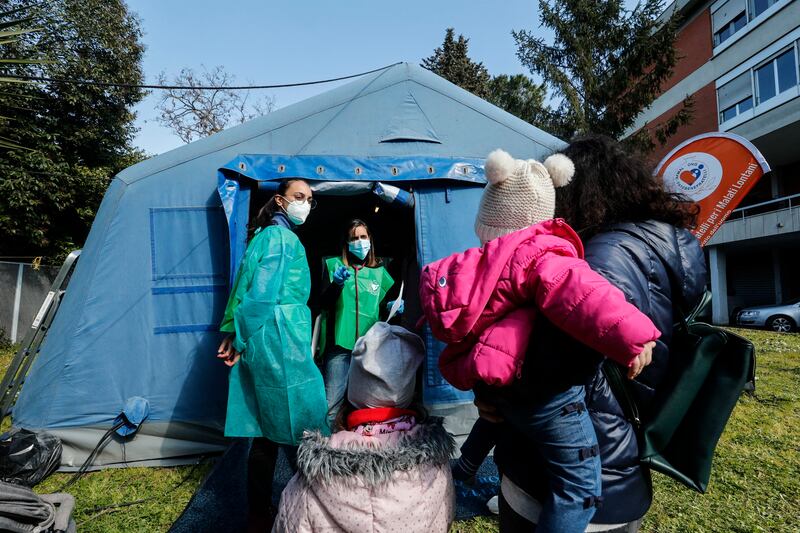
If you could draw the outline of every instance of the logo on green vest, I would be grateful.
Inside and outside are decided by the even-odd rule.
[[[377,294],[380,288],[380,284],[376,281],[372,280],[370,283],[370,290],[373,294]]]

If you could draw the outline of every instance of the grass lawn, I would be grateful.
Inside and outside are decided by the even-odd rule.
[[[653,507],[645,519],[643,531],[652,533],[717,532],[800,532],[800,334],[781,335],[758,331],[736,330],[756,343],[758,362],[757,396],[743,396],[734,412],[717,450],[711,482],[707,494],[699,495],[658,474],[654,474],[655,496]],[[165,531],[181,512],[208,469],[204,466],[193,469],[189,467],[109,470],[88,474],[69,490],[77,499],[76,518],[80,532]],[[496,519],[482,517],[454,524],[451,531],[464,533],[497,531]],[[57,473],[35,489],[40,492],[54,492],[68,479],[67,475]],[[147,498],[154,498],[138,505],[108,509],[102,507]],[[4,369],[12,355],[10,350],[0,350],[0,364]]]

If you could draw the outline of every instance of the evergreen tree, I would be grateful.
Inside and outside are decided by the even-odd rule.
[[[501,75],[492,77],[482,63],[473,61],[468,54],[468,39],[459,33],[457,39],[453,28],[448,28],[442,46],[436,48],[433,55],[423,60],[422,66],[464,89],[487,100],[510,113],[532,124],[539,125],[544,116],[542,109],[544,94],[543,87],[534,83],[530,78],[524,75]]]
[[[131,108],[144,97],[144,91],[134,87],[107,87],[55,82],[15,83],[2,80],[3,74],[36,76],[59,79],[88,80],[136,85],[142,83],[141,61],[143,52],[139,22],[122,0],[55,0],[34,5],[24,0],[6,0],[4,12],[23,9],[27,26],[41,29],[0,47],[2,57],[30,58],[30,64],[1,64],[0,73],[0,136],[24,148],[20,149],[0,148],[0,256],[44,256],[55,262],[71,249],[82,245],[102,196],[113,175],[144,156],[132,147],[134,113]]]
[[[551,133],[568,140],[575,134],[590,132],[606,134],[619,139],[624,137],[639,115],[659,96],[662,86],[671,76],[678,57],[674,46],[680,21],[680,14],[676,11],[664,23],[658,20],[662,11],[662,0],[642,0],[633,10],[626,10],[623,0],[539,0],[540,18],[543,27],[550,29],[555,34],[551,44],[527,30],[512,32],[518,47],[518,58],[531,72],[540,76],[552,97],[558,99],[557,106],[550,110]],[[678,113],[652,132],[662,144],[677,128],[691,120],[692,101],[687,97]],[[627,140],[630,144],[646,151],[655,147],[649,131],[641,130],[638,134]]]
[[[436,48],[432,56],[423,59],[422,66],[427,69],[481,98],[487,98],[489,91],[490,74],[481,62],[473,62],[468,55],[468,39],[461,35],[455,38],[454,28],[448,28],[442,46]]]
[[[492,78],[489,84],[489,95],[488,100],[497,106],[529,123],[546,130],[547,115],[544,110],[543,103],[545,92],[543,85],[538,85],[529,77],[522,74],[515,75],[499,75]]]

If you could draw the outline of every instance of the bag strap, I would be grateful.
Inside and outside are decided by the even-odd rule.
[[[628,387],[627,378],[622,371],[619,364],[607,359],[603,363],[601,367],[604,374],[609,384],[611,390],[614,396],[617,400],[626,418],[633,424],[636,431],[641,430],[641,420],[638,407],[630,392]]]
[[[402,281],[398,297],[395,300],[391,308],[388,316],[386,322],[390,322],[394,317],[399,309],[402,302],[404,290],[404,281]]]

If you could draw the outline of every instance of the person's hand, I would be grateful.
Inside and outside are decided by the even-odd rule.
[[[404,313],[404,300],[402,299],[401,298],[400,303],[398,309],[396,313],[398,315],[400,315]],[[396,300],[391,301],[387,303],[387,308],[388,312],[391,312],[391,310]]]
[[[339,266],[336,270],[333,275],[333,282],[342,287],[351,274],[346,266]]]
[[[656,344],[652,341],[645,344],[643,351],[637,356],[629,366],[628,375],[627,377],[632,380],[636,378],[642,371],[642,370],[652,362],[652,351]]]
[[[478,408],[479,416],[492,423],[498,423],[503,422],[503,418],[499,414],[496,407],[490,403],[480,398],[476,395],[474,399],[474,405]]]
[[[223,360],[226,365],[230,367],[234,366],[240,358],[240,353],[233,348],[233,335],[228,335],[221,343],[218,349],[217,357]]]

